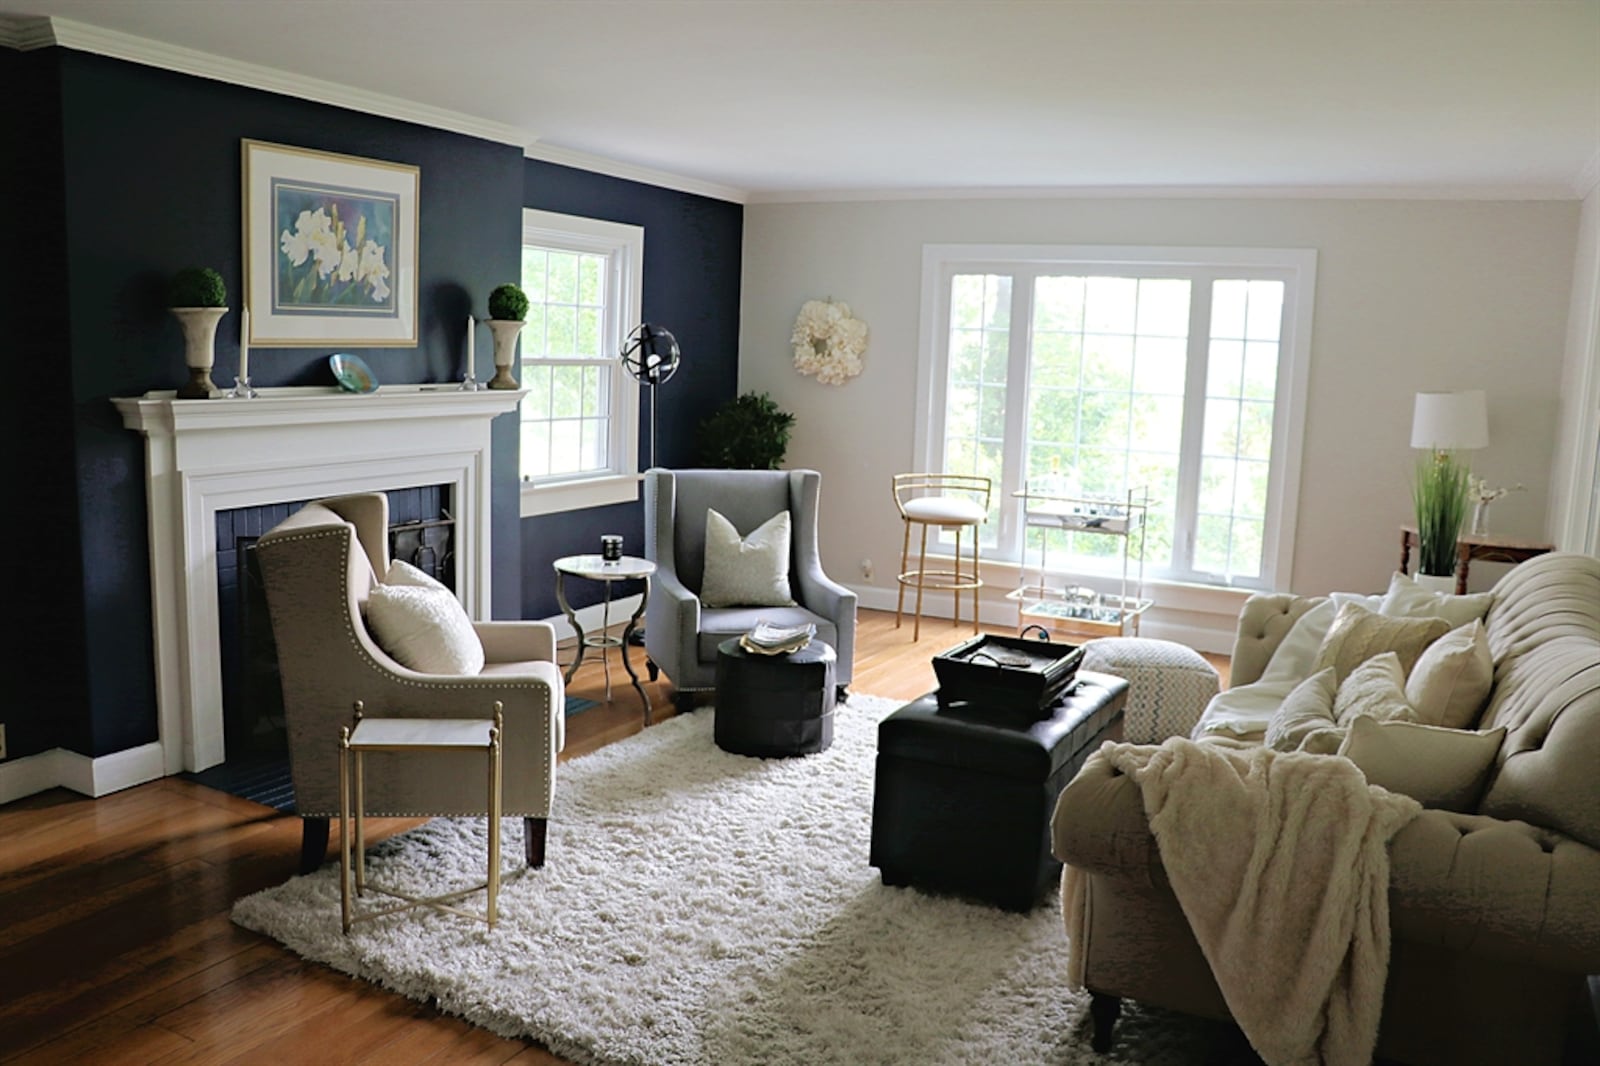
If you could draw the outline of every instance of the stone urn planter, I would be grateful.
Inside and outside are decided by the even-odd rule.
[[[493,335],[495,375],[488,383],[489,389],[518,389],[520,385],[510,370],[515,363],[518,338],[526,323],[521,320],[490,319],[488,323]]]
[[[218,323],[229,309],[225,307],[171,307],[170,312],[180,321],[185,341],[185,360],[190,376],[188,382],[178,389],[176,394],[179,399],[208,399],[215,393],[215,387],[210,376],[214,361],[214,342]]]

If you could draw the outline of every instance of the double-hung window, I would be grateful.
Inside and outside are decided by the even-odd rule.
[[[629,329],[640,317],[643,228],[530,209],[523,212],[521,285],[531,301],[520,345],[521,383],[528,391],[520,406],[520,463],[523,488],[521,513],[525,516],[637,500],[638,386],[621,368],[618,355]]]
[[[997,489],[985,535],[991,557],[1026,563],[1037,556],[1015,494],[1023,489],[1114,500],[1143,488],[1151,500],[1144,545],[1147,578],[1247,588],[1285,588],[1292,551],[1315,273],[1315,252],[1285,249],[978,246],[927,246],[924,251],[922,364],[919,377],[918,454],[928,470],[989,476]],[[1034,530],[1032,536],[1052,536],[1049,557],[1061,570],[1113,573],[1120,567],[1121,544],[1110,537]]]

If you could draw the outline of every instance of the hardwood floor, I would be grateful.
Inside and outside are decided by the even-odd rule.
[[[94,800],[58,789],[0,807],[0,1063],[422,1062],[557,1063],[564,1061],[528,1042],[506,1039],[298,957],[268,939],[234,926],[227,916],[235,898],[284,881],[296,871],[300,842],[299,819],[186,781],[167,779]],[[897,632],[892,614],[863,610],[860,617],[853,691],[910,700],[934,686],[930,657],[971,634],[944,621],[924,619],[922,640],[913,643],[909,624]],[[613,659],[613,699],[569,720],[565,761],[643,729],[640,701]],[[569,690],[579,697],[604,699],[602,667],[586,662]],[[673,714],[669,684],[647,684],[659,720]],[[418,823],[405,819],[373,819],[368,828],[374,840]]]

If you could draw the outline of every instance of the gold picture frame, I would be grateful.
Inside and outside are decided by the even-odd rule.
[[[248,344],[272,347],[413,347],[417,345],[419,167],[244,139],[242,143],[245,305],[250,311]]]

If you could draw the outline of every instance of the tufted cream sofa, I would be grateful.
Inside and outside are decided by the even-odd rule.
[[[1508,727],[1477,813],[1426,810],[1392,841],[1390,890],[1392,950],[1378,1049],[1380,1058],[1405,1063],[1555,1063],[1567,1056],[1593,1054],[1594,1018],[1585,1002],[1585,974],[1600,974],[1600,558],[1561,552],[1523,563],[1498,582],[1485,622],[1496,678],[1479,728]],[[1136,784],[1094,759],[1062,793],[1052,824],[1056,857],[1088,872],[1085,983],[1092,995],[1096,1047],[1109,1046],[1121,997],[1224,1019],[1228,1010],[1167,882]],[[1232,663],[1233,685],[1257,679],[1293,622],[1319,601],[1283,595],[1252,596],[1241,614]]]

